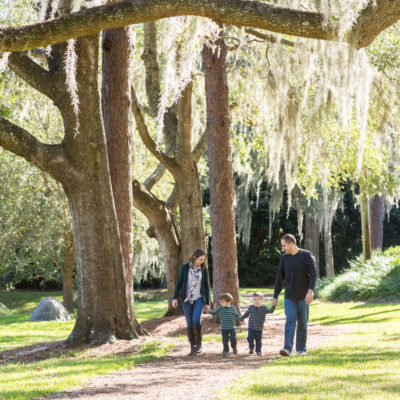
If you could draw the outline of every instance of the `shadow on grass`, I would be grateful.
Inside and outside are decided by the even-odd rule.
[[[137,364],[142,364],[157,359],[166,354],[167,348],[161,347],[155,342],[147,345],[139,352],[123,356],[109,356],[101,358],[72,358],[50,359],[30,364],[9,364],[1,368],[1,372],[4,379],[2,382],[1,399],[7,400],[16,399],[27,399],[45,396],[58,392],[82,383],[97,375],[104,374],[118,370],[130,368]],[[35,382],[34,386],[31,382]]]
[[[392,309],[388,309],[369,313],[362,312],[369,309],[383,308],[387,308],[387,304],[380,305],[375,303],[372,304],[368,304],[356,305],[350,309],[355,309],[360,310],[360,314],[352,316],[346,317],[333,317],[329,316],[319,317],[312,318],[312,322],[327,325],[351,324],[354,323],[378,323],[387,322],[393,319],[389,317],[387,318],[380,317],[384,314],[388,314],[400,311],[400,307]],[[372,317],[376,316],[376,318]]]

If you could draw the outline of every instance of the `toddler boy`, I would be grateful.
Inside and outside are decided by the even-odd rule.
[[[256,354],[261,357],[262,339],[262,332],[266,316],[266,314],[274,312],[275,308],[274,306],[269,309],[262,305],[263,298],[263,294],[260,292],[253,292],[253,305],[249,306],[248,310],[238,319],[241,321],[250,316],[249,320],[248,329],[248,338],[247,338],[249,345],[249,354],[254,354],[254,339],[256,343]]]
[[[214,315],[220,315],[221,330],[223,346],[223,350],[222,355],[226,355],[229,351],[229,341],[230,339],[233,354],[237,354],[236,322],[235,317],[240,319],[240,315],[232,304],[233,299],[232,295],[228,293],[225,293],[220,296],[220,305],[217,310],[213,310],[209,311],[209,314]]]

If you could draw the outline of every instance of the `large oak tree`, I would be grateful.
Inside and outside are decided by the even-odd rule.
[[[70,203],[77,262],[79,301],[76,325],[70,337],[71,342],[91,341],[99,344],[116,338],[133,338],[137,332],[127,280],[127,269],[114,199],[98,85],[98,65],[99,41],[97,33],[104,30],[180,15],[198,15],[228,24],[253,27],[291,35],[330,40],[339,40],[337,25],[327,24],[322,13],[287,9],[256,1],[222,0],[183,0],[175,1],[153,0],[145,1],[132,1],[91,8],[74,13],[66,12],[59,18],[22,27],[4,27],[0,29],[0,52],[17,52],[52,45],[47,68],[43,68],[25,53],[15,53],[8,58],[12,70],[32,86],[51,99],[60,111],[64,123],[65,135],[61,143],[52,145],[41,142],[32,133],[0,117],[0,146],[22,157],[47,173],[62,184]],[[371,0],[359,14],[350,32],[342,39],[359,48],[366,46],[384,29],[400,19],[400,0]],[[185,90],[179,105],[181,141],[182,153],[176,160],[159,153],[182,188],[188,184],[197,173],[190,144],[184,134],[190,127],[191,84]],[[75,41],[76,67],[76,97],[79,101],[79,113],[72,105],[62,61],[67,55],[67,46],[64,42],[71,38],[79,38]],[[187,189],[194,195],[189,199],[180,199],[182,213],[193,213],[193,201],[202,200],[198,188],[193,186]],[[204,247],[204,232],[200,226],[182,228],[199,243],[198,247]],[[148,144],[154,154],[158,150],[147,136]]]

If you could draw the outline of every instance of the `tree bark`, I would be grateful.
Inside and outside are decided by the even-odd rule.
[[[152,238],[156,238],[162,251],[166,274],[168,294],[168,309],[165,315],[178,315],[182,313],[181,307],[174,309],[172,306],[174,288],[177,280],[180,267],[184,261],[181,257],[181,242],[179,229],[174,220],[173,214],[167,204],[161,201],[155,196],[142,184],[134,179],[132,184],[133,190],[133,205],[149,219],[150,226],[147,232],[148,236]]]
[[[71,38],[76,38],[85,36],[109,29],[176,16],[195,15],[210,18],[221,23],[258,28],[289,35],[328,40],[344,40],[353,44],[357,48],[367,47],[381,31],[397,22],[400,18],[400,0],[370,0],[359,14],[348,35],[343,38],[339,36],[338,30],[339,22],[333,21],[328,22],[322,13],[316,12],[290,9],[256,1],[232,0],[148,0],[144,2],[139,0],[130,1],[89,8],[66,16],[47,21],[21,27],[9,27],[0,29],[0,52],[11,52],[27,50],[63,42]]]
[[[123,255],[113,197],[107,153],[107,148],[101,114],[98,87],[98,36],[78,39],[75,48],[77,58],[76,77],[80,104],[78,117],[73,112],[69,97],[63,100],[61,108],[66,134],[64,141],[68,157],[80,172],[81,179],[77,181],[66,178],[63,183],[70,205],[76,250],[78,281],[78,312],[76,324],[68,340],[72,343],[83,342],[103,343],[117,338],[130,339],[137,336],[137,329],[133,315],[132,305],[127,290]],[[75,118],[79,118],[79,133],[75,132],[76,124]]]
[[[366,260],[370,259],[372,254],[371,245],[370,225],[369,222],[369,202],[367,194],[360,188],[360,211],[361,215],[362,233],[362,237],[363,251],[364,259]]]
[[[331,220],[329,220],[329,222],[325,224],[324,229],[324,235],[325,257],[325,262],[326,276],[334,276],[335,272],[334,271],[333,247],[332,245],[331,224]]]
[[[67,231],[65,237],[64,260],[64,264],[62,269],[63,277],[63,304],[69,313],[74,313],[73,296],[73,270],[75,258],[75,250],[73,242],[73,236],[72,231]]]
[[[227,48],[224,37],[224,31],[220,31],[219,37],[213,44],[217,47],[213,50],[205,44],[203,51],[203,55],[205,75],[205,84],[207,111],[207,134],[208,144],[207,149],[209,172],[211,211],[212,243],[214,308],[219,307],[219,298],[222,293],[229,292],[233,297],[233,303],[240,312],[240,302],[237,257],[233,177],[228,96],[227,71],[226,64]]]
[[[104,126],[107,142],[108,159],[115,206],[118,222],[119,233],[124,261],[125,271],[125,283],[130,318],[135,326],[135,331],[141,334],[141,329],[134,315],[133,272],[133,218],[132,211],[133,207],[132,190],[132,158],[133,154],[130,115],[130,62],[131,50],[128,28],[120,28],[103,32],[102,89],[102,106]]]
[[[180,224],[182,239],[181,250],[183,259],[188,260],[194,250],[198,248],[205,250],[205,234],[203,216],[202,194],[200,180],[195,160],[192,153],[191,144],[191,138],[192,120],[191,116],[192,108],[192,81],[184,90],[181,97],[178,101],[178,125],[177,156],[176,158],[180,168],[175,170],[173,174],[178,187],[179,199]]]
[[[383,232],[384,210],[384,197],[377,194],[370,200],[370,220],[371,242],[371,246],[372,250],[381,250],[383,242]]]
[[[177,140],[176,157],[171,157],[161,151],[156,145],[149,133],[137,99],[133,89],[132,90],[132,111],[135,117],[137,129],[146,147],[173,175],[177,188],[179,200],[180,225],[181,239],[182,240],[181,251],[183,260],[188,260],[194,249],[198,248],[205,249],[205,237],[202,207],[202,197],[201,186],[197,168],[198,157],[197,152],[203,146],[197,146],[192,152],[191,145],[191,130],[192,126],[191,119],[191,108],[192,82],[183,91],[182,95],[178,102],[178,116]]]
[[[304,248],[309,251],[314,255],[316,262],[317,276],[320,276],[319,263],[319,235],[318,222],[316,217],[312,213],[307,213],[305,220],[305,241]]]

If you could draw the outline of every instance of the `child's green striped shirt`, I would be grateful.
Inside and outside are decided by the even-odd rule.
[[[240,314],[236,310],[235,306],[232,305],[228,307],[218,307],[218,309],[209,311],[209,314],[214,315],[220,314],[221,328],[222,329],[236,329],[236,324],[235,317],[240,318]]]

